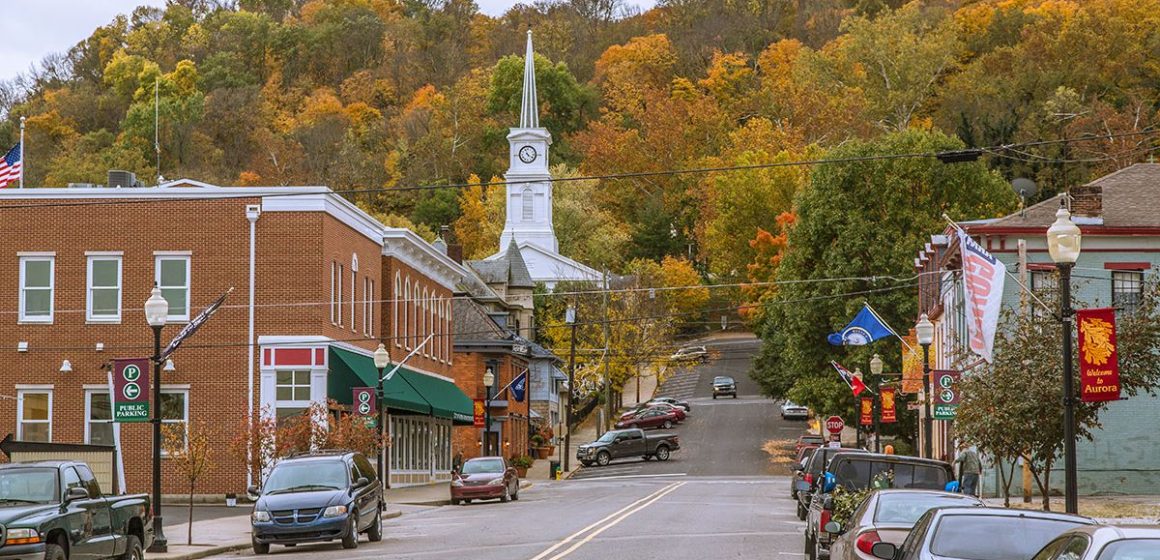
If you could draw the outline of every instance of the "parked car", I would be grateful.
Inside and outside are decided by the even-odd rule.
[[[853,513],[845,526],[841,526],[832,520],[825,531],[841,535],[830,545],[830,560],[875,560],[871,550],[875,543],[888,542],[900,547],[917,521],[925,512],[937,507],[984,507],[985,503],[977,497],[957,493],[923,490],[892,489],[873,492]]]
[[[0,558],[19,560],[27,559],[66,560],[71,557],[98,560],[117,558],[143,560],[143,550],[152,544],[154,537],[150,499],[145,493],[105,497],[90,468],[85,463],[68,461],[42,461],[0,465],[0,522],[3,526],[3,545],[0,549]]]
[[[797,515],[800,520],[805,520],[810,506],[812,495],[819,487],[827,465],[832,458],[839,453],[868,453],[863,449],[826,447],[818,447],[812,455],[803,472],[798,483],[798,494]]]
[[[945,462],[915,457],[866,453],[838,453],[829,461],[822,476],[823,480],[811,495],[805,530],[805,552],[810,559],[828,558],[830,545],[835,535],[825,530],[833,511],[833,502],[830,494],[838,485],[849,491],[859,491],[869,488],[899,488],[937,490],[945,490],[954,477],[951,465]]]
[[[826,444],[824,436],[816,434],[807,434],[800,435],[795,446],[795,452],[800,452],[803,447],[808,446],[822,446]]]
[[[1160,530],[1148,528],[1126,528],[1096,525],[1097,526],[1083,526],[1066,531],[1033,556],[1031,560],[1160,560]]]
[[[715,399],[719,396],[731,395],[735,400],[737,397],[736,384],[733,378],[728,376],[716,376],[713,381],[713,398]]]
[[[665,403],[683,408],[687,414],[691,411],[691,406],[689,402],[685,400],[682,400],[671,397],[666,397],[662,396],[660,397],[655,397],[648,402],[648,404],[655,403]]]
[[[604,467],[613,459],[629,457],[641,457],[647,460],[655,457],[659,461],[667,461],[671,457],[671,453],[680,449],[679,437],[667,434],[647,435],[642,429],[621,429],[607,432],[595,441],[578,447],[576,457],[585,466],[590,466],[594,463]]]
[[[705,346],[688,346],[680,348],[677,352],[670,356],[670,360],[676,362],[683,362],[696,361],[703,364],[707,362],[709,355]]]
[[[450,491],[452,505],[458,505],[462,502],[469,503],[477,499],[497,499],[503,503],[518,500],[520,483],[516,470],[505,458],[496,456],[471,458],[464,463],[459,471],[453,474]]]
[[[901,547],[889,542],[880,542],[872,545],[872,554],[877,560],[953,560],[1030,559],[1048,543],[1070,529],[1095,524],[1091,519],[1073,515],[1020,509],[961,507],[948,507],[929,510],[918,520]]]
[[[669,429],[678,422],[678,416],[676,412],[672,410],[663,410],[652,408],[646,408],[627,418],[622,419],[615,424],[616,429],[637,428],[658,428]]]
[[[781,407],[781,416],[783,420],[795,419],[798,420],[807,420],[809,416],[809,412],[808,407],[796,404],[786,400]]]
[[[293,455],[280,461],[274,466],[261,489],[250,487],[249,494],[256,497],[252,519],[252,547],[255,554],[268,554],[271,544],[293,545],[306,542],[330,542],[338,539],[346,550],[358,547],[360,533],[365,533],[371,542],[382,540],[382,513],[384,509],[382,485],[373,466],[363,454],[351,451],[335,450]]]
[[[802,487],[805,471],[806,466],[817,447],[812,446],[808,446],[802,448],[795,463],[793,476],[791,479],[791,484],[790,495],[791,499],[797,500],[799,492]]]
[[[641,408],[635,408],[623,413],[620,417],[620,421],[637,415],[646,410],[660,410],[669,412],[673,412],[676,416],[677,422],[682,422],[686,419],[687,414],[683,408],[667,403],[650,403]]]

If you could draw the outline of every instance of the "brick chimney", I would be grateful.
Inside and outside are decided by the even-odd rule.
[[[462,245],[453,241],[449,226],[443,225],[440,229],[441,233],[440,237],[447,243],[445,254],[457,263],[462,264],[463,260],[463,249]]]
[[[1093,218],[1098,217],[1102,217],[1102,187],[1095,184],[1088,184],[1080,186],[1074,187],[1068,191],[1072,198],[1071,211],[1073,215]]]

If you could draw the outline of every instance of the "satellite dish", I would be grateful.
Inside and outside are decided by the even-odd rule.
[[[1026,178],[1016,178],[1010,183],[1013,189],[1021,198],[1026,198],[1034,196],[1037,192],[1037,186],[1035,182]]]

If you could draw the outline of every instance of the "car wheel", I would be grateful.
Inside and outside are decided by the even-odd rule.
[[[737,398],[737,394],[735,392],[732,396],[733,399],[736,399]]]
[[[370,542],[378,542],[382,540],[382,515],[381,506],[376,511],[375,519],[366,533]]]
[[[597,456],[597,464],[603,467],[609,464],[611,459],[611,455],[606,451],[601,451]]]
[[[790,497],[795,500],[797,499],[798,495],[796,490],[791,488]]]
[[[515,487],[515,491],[513,492],[511,497],[512,501],[518,501],[519,499],[519,492],[520,486],[518,481],[517,480]]]
[[[663,462],[669,460],[670,456],[670,449],[666,446],[662,445],[657,448],[656,452],[656,456],[658,460]]]
[[[269,553],[270,547],[269,543],[259,543],[256,539],[252,538],[252,548],[255,555],[265,555]],[[49,558],[46,554],[46,559]]]
[[[662,426],[665,430],[671,429],[673,424],[670,420],[665,420],[665,421]]]
[[[141,543],[136,535],[128,535],[126,538],[126,550],[124,554],[120,556],[120,560],[143,560],[144,556]]]
[[[806,511],[803,505],[799,502],[797,505],[797,515],[798,519],[804,521],[806,518]]]
[[[466,504],[468,504],[472,503],[472,499],[465,499],[462,501]]]
[[[591,467],[592,465],[592,463],[588,461],[582,461],[581,463],[583,467]]]
[[[717,399],[717,395],[715,393],[713,396],[713,400],[716,400]]]
[[[456,498],[451,498],[450,503],[452,505],[460,505],[461,501],[460,499]]]
[[[359,544],[359,534],[357,530],[357,525],[356,521],[357,515],[357,511],[352,511],[348,517],[348,526],[342,538],[341,542],[343,549],[356,549]]]

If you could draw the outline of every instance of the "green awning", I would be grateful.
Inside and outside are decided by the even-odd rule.
[[[456,424],[467,424],[473,422],[473,402],[452,382],[401,367],[397,373],[384,385],[384,403],[388,410],[394,409],[452,419]],[[372,357],[331,346],[330,351],[330,373],[328,377],[328,396],[341,404],[349,405],[352,401],[352,387],[375,387],[378,373]]]

